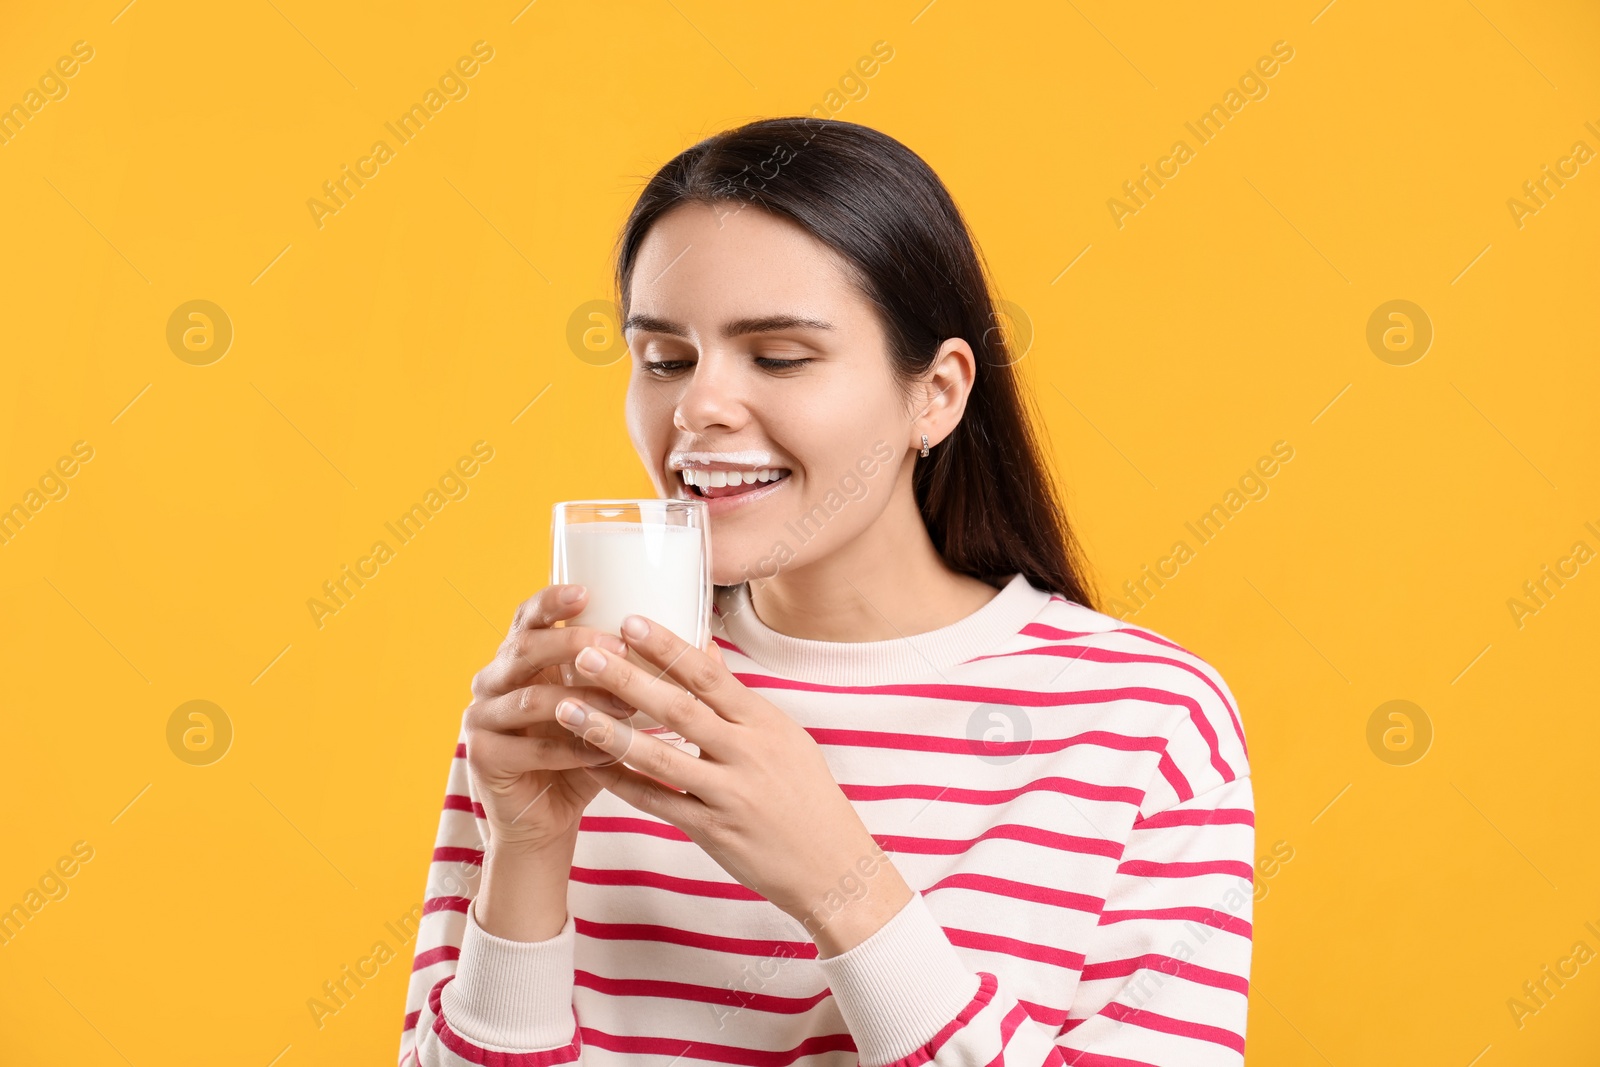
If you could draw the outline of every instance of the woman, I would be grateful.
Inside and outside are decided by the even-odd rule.
[[[644,619],[619,637],[561,623],[582,610],[582,587],[547,587],[519,608],[497,657],[476,676],[448,786],[410,987],[401,1063],[438,1064],[753,1064],[1236,1064],[1242,1061],[1250,948],[1253,803],[1243,734],[1229,689],[1212,666],[1172,642],[1099,613],[1030,424],[977,252],[945,187],[921,159],[892,138],[853,123],[785,117],[751,123],[694,145],[653,176],[621,234],[616,273],[632,363],[626,406],[630,436],[660,495],[710,500],[716,612],[708,653]],[[680,733],[700,754],[627,728],[635,707]],[[627,647],[658,669],[630,668]],[[564,663],[582,684],[559,684]]]

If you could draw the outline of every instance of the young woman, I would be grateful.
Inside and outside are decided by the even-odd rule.
[[[582,610],[583,588],[548,586],[520,607],[494,660],[475,676],[448,785],[417,943],[400,1059],[422,1065],[983,1065],[1210,1065],[1242,1062],[1250,959],[1254,821],[1243,731],[1228,687],[1215,669],[1174,642],[1099,613],[1033,431],[978,254],[951,198],[930,167],[897,140],[853,123],[784,117],[747,124],[684,150],[649,181],[621,235],[616,272],[632,363],[625,410],[632,440],[660,495],[710,501],[716,611],[709,651],[636,616],[620,637],[562,623]],[[637,708],[685,737],[684,747],[628,729]],[[656,669],[630,666],[629,647]],[[561,685],[564,663],[582,684]]]

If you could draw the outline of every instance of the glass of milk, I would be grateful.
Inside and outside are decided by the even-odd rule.
[[[620,636],[622,619],[631,613],[644,616],[702,651],[709,646],[712,598],[709,511],[703,500],[652,499],[570,500],[553,506],[551,584],[582,584],[589,591],[584,610],[564,624],[591,627]],[[685,740],[640,711],[628,719],[633,727],[675,744],[686,744]],[[627,657],[641,668],[657,674],[661,670],[630,650]],[[564,684],[584,684],[572,666],[562,665]]]

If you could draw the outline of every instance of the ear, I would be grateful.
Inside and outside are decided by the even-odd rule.
[[[976,360],[970,345],[962,338],[949,338],[942,343],[930,369],[924,379],[924,405],[913,424],[911,447],[920,450],[921,434],[927,434],[930,447],[936,445],[951,433],[962,417],[967,399],[975,383]]]

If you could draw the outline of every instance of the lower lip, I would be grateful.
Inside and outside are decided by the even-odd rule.
[[[723,515],[746,504],[767,498],[785,486],[793,477],[792,473],[776,481],[767,483],[749,491],[732,496],[706,498],[694,493],[687,485],[683,486],[682,491],[688,499],[699,500],[707,505],[709,515],[713,517]]]

